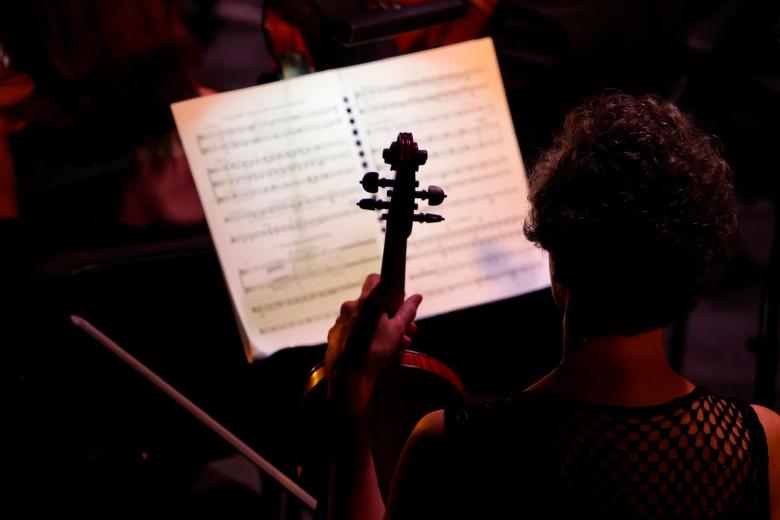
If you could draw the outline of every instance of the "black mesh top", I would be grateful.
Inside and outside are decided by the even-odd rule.
[[[527,393],[484,405],[446,410],[446,444],[458,462],[451,470],[451,516],[481,518],[529,518],[658,519],[769,519],[767,442],[763,429],[753,409],[747,404],[726,399],[699,388],[689,394],[662,405],[636,408],[611,407],[564,400]]]

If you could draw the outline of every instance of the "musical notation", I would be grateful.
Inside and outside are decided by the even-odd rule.
[[[350,209],[328,214],[319,215],[309,218],[303,218],[297,219],[291,222],[277,225],[270,225],[263,228],[231,236],[230,243],[237,243],[250,241],[269,236],[284,234],[291,232],[303,232],[307,227],[319,226],[327,223],[333,220],[342,219],[355,213],[353,209],[349,208]]]
[[[370,103],[361,98],[360,111],[364,114],[375,111],[379,111],[398,110],[399,108],[406,109],[410,106],[420,105],[432,103],[453,103],[453,99],[466,95],[474,99],[488,88],[486,83],[480,84],[475,84],[459,86],[434,92],[424,95],[416,95],[412,94],[407,97],[402,98],[392,101]]]
[[[319,299],[336,293],[355,288],[360,288],[362,284],[360,283],[351,282],[333,287],[328,287],[319,290],[298,294],[252,307],[252,312],[262,315],[267,312],[275,309],[284,308],[302,303]],[[335,314],[336,310],[331,312]]]
[[[448,188],[452,189],[454,187],[460,187],[471,184],[481,184],[489,180],[492,180],[501,177],[512,175],[512,171],[507,168],[493,171],[488,171],[484,173],[463,178],[451,181],[448,184]],[[518,190],[512,190],[513,193]]]
[[[407,91],[416,89],[422,86],[439,85],[448,85],[455,81],[470,77],[472,75],[481,71],[476,69],[470,69],[425,76],[416,78],[409,78],[394,82],[384,82],[380,84],[368,85],[364,85],[354,93],[356,98],[362,97],[364,98],[373,95],[386,95],[394,91],[403,90]]]
[[[350,258],[363,254],[359,250],[376,252],[376,239],[361,240],[333,247],[326,245],[316,245],[302,249],[297,248],[303,243],[307,243],[311,241],[330,242],[332,238],[330,233],[292,242],[281,244],[281,249],[288,252],[288,258],[237,269],[244,292],[268,288],[275,291],[279,289],[277,282],[282,278],[290,279],[289,273],[293,272],[292,265],[325,265],[325,267],[296,273],[293,280],[297,283],[306,278],[332,273],[337,271],[342,262],[348,265],[380,259],[378,253],[356,260],[341,260],[345,257]],[[283,271],[289,274],[279,275],[279,271]],[[271,281],[261,283],[256,280],[267,280]]]
[[[473,278],[461,280],[454,283],[439,284],[426,290],[426,294],[431,298],[438,297],[440,298],[465,289],[481,288],[483,284],[489,283],[493,284],[500,283],[515,282],[518,276],[525,275],[530,272],[537,276],[540,269],[538,262],[532,261],[527,263],[498,271],[485,273]]]
[[[306,161],[286,163],[282,166],[272,167],[267,165],[273,161],[267,157],[242,162],[243,169],[232,163],[229,168],[225,168],[221,171],[229,171],[232,173],[219,177],[211,176],[212,187],[217,188],[224,185],[234,186],[244,183],[261,181],[268,178],[285,176],[295,172],[320,168],[332,162],[343,158],[344,151],[342,147],[337,153],[316,156]],[[283,157],[289,157],[290,154],[277,154],[279,160]],[[252,169],[257,163],[267,163],[258,168]],[[315,147],[320,150],[325,147]]]
[[[457,229],[451,229],[433,234],[429,234],[424,242],[420,241],[411,241],[408,246],[407,260],[415,264],[426,257],[435,256],[448,256],[457,251],[481,248],[491,243],[504,243],[510,238],[522,236],[523,232],[523,222],[513,218],[504,219],[464,226]],[[524,247],[533,247],[529,242],[519,242]]]
[[[273,261],[242,269],[240,275],[244,294],[248,302],[252,302],[251,311],[252,320],[266,333],[282,333],[304,323],[316,325],[317,319],[325,316],[332,322],[344,298],[360,289],[363,277],[344,275],[351,272],[365,273],[375,271],[381,262],[381,256],[375,239],[358,240],[332,247],[333,237],[322,238],[323,244],[299,249],[300,243],[289,250],[284,256]]]
[[[257,187],[239,190],[234,188],[227,192],[223,192],[215,189],[216,203],[222,203],[229,200],[252,198],[262,195],[288,192],[293,189],[300,188],[307,188],[324,181],[328,181],[334,178],[353,174],[355,169],[353,165],[348,167],[317,173],[311,173],[304,176],[298,175],[284,181],[262,184]]]
[[[270,290],[277,292],[287,284],[292,283],[299,285],[306,284],[309,279],[316,278],[326,275],[337,273],[345,267],[352,267],[365,265],[367,268],[376,266],[381,259],[379,253],[356,259],[347,261],[342,264],[336,265],[332,265],[295,274],[285,274],[266,282],[260,283],[255,285],[247,284],[244,285],[245,292],[248,293],[255,291]],[[274,303],[270,308],[278,307]],[[269,269],[268,273],[274,272]]]
[[[542,287],[547,283],[548,272],[543,255],[524,238],[523,225],[528,208],[526,179],[497,69],[492,61],[463,55],[458,63],[442,73],[439,65],[415,68],[409,65],[384,71],[389,79],[379,86],[365,74],[351,82],[360,112],[361,129],[370,148],[373,167],[380,172],[386,171],[380,152],[400,128],[413,131],[417,142],[428,151],[428,161],[418,175],[421,185],[428,183],[441,185],[449,196],[440,210],[447,220],[436,227],[418,226],[409,239],[407,263],[407,289],[426,295],[423,316],[486,302]]]
[[[330,323],[334,320],[337,313],[332,311],[321,312],[315,313],[301,317],[277,323],[271,323],[261,327],[257,328],[257,332],[262,335],[283,332],[292,330],[303,325]],[[349,289],[359,288],[361,284],[353,284],[345,287]]]
[[[332,115],[336,113],[336,106],[317,107],[313,110],[294,112],[291,111],[291,105],[282,105],[277,107],[273,107],[273,112],[284,111],[280,114],[266,119],[255,119],[248,123],[241,123],[223,128],[212,128],[198,134],[197,137],[200,143],[204,139],[231,136],[247,132],[251,133],[262,130],[267,130],[279,126],[288,126],[291,124],[300,124],[305,127],[311,127],[311,120],[324,115]],[[225,119],[226,121],[239,119],[240,120],[246,119],[250,115],[256,115],[251,113],[243,113]],[[296,103],[299,108],[303,103]]]
[[[464,164],[451,168],[444,169],[440,168],[434,169],[432,166],[431,170],[434,171],[437,179],[446,180],[449,186],[453,183],[452,178],[464,176],[472,177],[475,171],[482,171],[491,169],[497,166],[508,167],[509,161],[507,157],[501,156],[490,159],[482,159]]]
[[[244,219],[253,220],[261,220],[284,212],[297,211],[315,204],[325,199],[333,201],[337,199],[342,199],[346,194],[353,193],[354,189],[350,188],[348,189],[336,190],[320,195],[295,199],[285,199],[279,202],[273,203],[258,209],[251,209],[243,210],[237,213],[229,214],[224,217],[225,222],[228,223]]]
[[[438,265],[434,265],[423,270],[409,273],[409,280],[418,283],[421,279],[433,277],[441,279],[441,271]],[[507,262],[513,258],[509,251],[501,251],[499,252],[487,255],[480,258],[480,263],[484,265],[502,262]],[[464,261],[449,263],[446,266],[448,274],[452,274],[457,271],[472,270],[474,266],[473,260],[469,259]],[[446,286],[451,284],[442,284]]]
[[[524,239],[522,227],[528,209],[526,181],[491,41],[480,40],[401,57],[302,76],[293,79],[174,104],[173,109],[177,123],[251,357],[265,356],[285,347],[323,342],[342,301],[356,297],[366,273],[378,271],[381,261],[382,223],[354,206],[364,195],[358,181],[367,170],[389,173],[380,153],[402,131],[410,131],[429,156],[418,177],[422,188],[428,183],[441,185],[449,195],[441,211],[447,219],[436,226],[418,225],[408,244],[407,289],[425,294],[421,317],[509,297],[545,286],[550,281],[543,255]]]
[[[392,132],[396,127],[401,128],[419,128],[425,125],[438,122],[442,122],[464,116],[472,116],[481,112],[487,111],[493,108],[491,105],[478,105],[456,108],[449,111],[436,114],[426,117],[417,116],[400,120],[396,122],[377,123],[366,129],[367,135],[378,133],[383,133]]]
[[[285,125],[281,128],[275,130],[272,122],[225,126],[219,129],[196,135],[198,145],[203,156],[220,151],[234,150],[249,146],[259,146],[266,142],[278,139],[299,137],[303,134],[331,128],[337,125],[341,120],[336,107],[332,106],[310,113],[307,119],[305,115],[299,114],[288,115],[279,120]],[[325,115],[329,117],[320,117]]]

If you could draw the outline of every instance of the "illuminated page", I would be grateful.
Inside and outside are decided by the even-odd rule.
[[[544,253],[524,238],[523,223],[529,209],[527,182],[492,42],[487,38],[341,70],[343,84],[348,86],[348,95],[369,167],[386,177],[393,177],[381,156],[382,150],[397,137],[399,130],[411,132],[420,148],[428,151],[428,162],[417,172],[421,190],[429,184],[440,185],[448,196],[440,207],[430,207],[421,200],[420,211],[442,214],[446,221],[434,224],[415,224],[408,246],[406,293],[420,292],[425,297],[419,315],[425,317],[519,295],[549,286],[549,273]]]
[[[370,169],[392,177],[380,154],[403,131],[412,132],[420,147],[429,151],[428,163],[420,169],[421,188],[428,183],[441,185],[449,195],[442,206],[429,209],[423,201],[420,210],[444,214],[446,222],[435,224],[416,224],[408,248],[407,291],[426,295],[420,315],[425,317],[529,292],[550,285],[544,255],[524,239],[521,226],[528,210],[526,180],[491,41],[485,39],[173,104],[173,111],[251,359],[268,355],[282,348],[324,342],[342,301],[356,298],[366,273],[379,271],[383,235],[378,215],[359,210],[354,203],[366,195],[357,181]]]
[[[171,106],[240,324],[250,358],[264,357],[284,347],[323,343],[343,301],[357,297],[365,274],[379,269],[381,258],[381,238],[376,219],[363,218],[355,202],[365,196],[359,183],[363,172],[337,72],[331,71],[246,89],[189,100]]]

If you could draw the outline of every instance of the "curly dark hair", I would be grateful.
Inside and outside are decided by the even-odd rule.
[[[669,324],[694,307],[697,298],[716,282],[733,248],[737,231],[735,196],[729,168],[712,139],[701,131],[673,104],[652,96],[635,97],[618,91],[591,98],[566,116],[563,131],[556,138],[554,146],[542,156],[532,171],[529,199],[533,207],[525,224],[525,235],[548,252],[553,263],[555,280],[570,290],[571,300],[566,319],[575,318],[580,335],[631,335]]]

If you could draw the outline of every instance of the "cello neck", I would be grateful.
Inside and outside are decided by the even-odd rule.
[[[433,195],[425,191],[416,191],[418,184],[415,177],[418,167],[427,161],[427,152],[418,148],[411,133],[400,132],[396,141],[383,151],[383,158],[396,173],[394,180],[379,179],[376,172],[367,173],[362,182],[366,191],[376,193],[378,187],[392,187],[392,191],[388,191],[389,202],[366,199],[357,204],[365,209],[389,209],[383,217],[387,223],[385,236],[379,289],[383,308],[389,316],[393,316],[403,303],[405,292],[405,276],[407,240],[411,234],[413,222],[437,222],[442,220],[440,216],[415,214],[417,198],[429,199],[429,205],[439,205],[445,196],[440,188],[431,187]]]
[[[405,276],[407,241],[405,237],[398,239],[392,229],[393,223],[388,222],[385,240],[380,279],[380,290],[386,306],[386,311],[389,316],[393,316],[403,303],[405,292]]]

